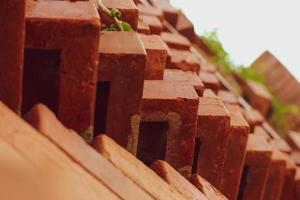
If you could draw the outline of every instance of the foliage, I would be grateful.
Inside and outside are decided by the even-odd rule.
[[[258,83],[264,84],[265,82],[265,80],[263,76],[257,73],[256,73],[254,69],[249,67],[247,67],[247,68],[242,66],[237,69],[238,72],[243,78],[248,80],[252,80]]]

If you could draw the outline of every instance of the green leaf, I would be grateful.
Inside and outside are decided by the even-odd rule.
[[[122,22],[122,26],[124,30],[125,31],[129,32],[133,30],[130,24],[126,22]]]
[[[111,16],[114,17],[121,17],[122,14],[121,11],[117,10],[119,9],[113,8],[111,10]]]

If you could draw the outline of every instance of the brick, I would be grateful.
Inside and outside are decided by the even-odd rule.
[[[237,96],[233,93],[229,91],[223,90],[219,90],[217,95],[218,97],[223,103],[228,104],[235,104],[239,105],[239,100]]]
[[[300,166],[300,151],[295,151],[294,149],[291,153],[291,155],[290,155],[292,160],[294,161],[297,166]]]
[[[249,123],[250,127],[250,131],[252,134],[256,126],[262,126],[263,122],[264,122],[264,118],[259,111],[258,111],[254,109],[249,109],[251,110],[245,110],[243,111],[243,115],[247,122]]]
[[[75,199],[79,200],[82,199],[109,199],[120,200],[120,198],[115,195],[105,186],[89,174],[66,155],[65,153],[49,140],[25,122],[10,110],[2,103],[0,103],[0,128],[1,126],[0,137],[1,141],[10,147],[28,163],[35,169],[35,175],[31,179],[37,181],[44,190],[43,194],[45,198],[62,200]]]
[[[139,14],[138,9],[134,2],[131,0],[102,0],[104,5],[108,8],[110,9],[115,8],[121,11],[122,15],[121,14],[120,20],[128,22],[132,27],[135,30],[137,30],[138,24],[138,20]],[[109,26],[114,23],[113,22],[110,16],[109,16],[105,13],[102,11],[100,11],[100,13],[101,23],[107,25],[105,26]]]
[[[204,90],[204,85],[200,79],[195,72],[178,70],[176,69],[166,69],[164,75],[164,80],[167,80],[181,82],[186,82],[192,85],[197,93],[199,97],[203,96]]]
[[[147,53],[147,61],[145,71],[145,80],[162,80],[164,76],[164,71],[166,67],[167,57],[167,49],[166,45],[158,35],[140,35],[140,37],[145,48]]]
[[[254,108],[258,110],[265,116],[269,113],[272,106],[272,96],[270,92],[262,85],[253,81],[249,80],[248,80],[244,82],[246,83],[241,85],[243,90],[244,95],[245,97]]]
[[[187,199],[196,200],[209,200],[204,196],[205,195],[201,192],[192,184],[184,177],[179,173],[165,161],[158,160],[153,163],[150,167],[153,171],[169,184],[173,187]]]
[[[221,190],[224,195],[229,199],[236,199],[238,194],[241,177],[245,159],[246,155],[246,148],[248,137],[250,130],[248,123],[245,120],[240,113],[234,112],[229,112],[231,120],[229,132],[229,136],[227,145],[225,162],[224,167],[224,174],[222,179]]]
[[[280,200],[281,192],[283,187],[285,176],[285,172],[286,162],[284,156],[278,149],[274,148],[272,155],[271,163],[270,167],[270,171],[267,179],[264,196],[263,200]]]
[[[190,40],[192,42],[196,41],[195,40],[196,35],[194,30],[194,26],[192,22],[186,17],[184,13],[180,12],[176,26],[176,28],[179,32],[180,33]]]
[[[204,89],[203,97],[208,97],[217,99],[218,98],[216,94],[210,89]]]
[[[0,34],[0,80],[1,84],[0,89],[0,99],[7,105],[16,112],[19,113],[21,112],[22,84],[23,64],[23,60],[25,33],[25,0],[12,0],[10,1],[2,1],[0,8],[0,25],[1,29]],[[7,18],[9,15],[9,21]]]
[[[41,104],[38,104],[29,111],[23,118],[28,122],[41,133],[52,141],[61,149],[73,160],[91,175],[97,179],[100,182],[104,184],[114,193],[121,198],[130,200],[135,199],[146,199],[150,200],[154,199],[146,193],[123,174],[101,155],[98,153],[83,140],[78,134],[71,130],[66,128],[61,124],[53,113],[45,106]]]
[[[295,186],[295,181],[296,171],[297,169],[294,162],[293,161],[288,155],[285,155],[286,165],[285,173],[285,177],[280,199],[283,200],[292,200],[294,199],[293,195]]]
[[[300,151],[300,134],[296,132],[291,131],[291,132],[288,133],[286,139],[286,140],[291,147],[292,148],[298,151]]]
[[[203,61],[201,64],[201,70],[209,73],[215,74],[217,71],[216,67],[212,64],[206,61]]]
[[[259,200],[263,199],[264,195],[265,188],[270,168],[272,153],[272,146],[268,144],[264,137],[258,136],[253,134],[249,134],[247,146],[247,153],[241,181],[238,197],[238,199],[253,200]]]
[[[288,143],[285,140],[281,138],[275,138],[269,141],[273,146],[274,146],[280,150],[280,151],[285,153],[287,154],[291,154],[292,150]]]
[[[158,17],[152,16],[142,15],[140,16],[144,23],[148,24],[148,25],[150,29],[151,34],[153,34],[160,35],[163,29],[163,26],[161,22]]]
[[[300,199],[300,170],[298,167],[297,170],[295,178],[295,182],[294,193],[294,199]]]
[[[185,71],[192,71],[197,73],[198,74],[200,70],[200,63],[196,56],[191,52],[186,50],[179,50],[171,48],[170,50],[171,52],[171,61],[168,65],[167,63],[167,68],[174,69],[179,69]]]
[[[94,5],[87,1],[70,2],[68,1],[29,1],[27,6],[26,15],[26,34],[25,53],[23,87],[23,92],[22,113],[26,113],[30,108],[38,102],[44,103],[53,111],[58,115],[58,117],[65,125],[74,129],[81,134],[92,134],[92,130],[94,118],[95,95],[96,89],[98,61],[98,53],[99,33],[100,27],[98,14]]]
[[[176,26],[178,18],[179,12],[179,11],[172,6],[169,2],[169,1],[154,0],[150,0],[150,3],[154,6],[162,10],[165,18],[171,25]]]
[[[226,148],[227,143],[229,134],[230,122],[230,117],[228,112],[223,103],[217,99],[213,98],[201,97],[199,101],[198,117],[197,128],[197,135],[195,151],[193,169],[193,173],[196,172],[201,176],[208,181],[218,189],[220,189],[221,184],[221,180],[224,172],[224,167]]]
[[[174,188],[169,185],[164,181],[149,168],[140,161],[134,156],[116,143],[111,139],[105,135],[98,135],[94,140],[92,144],[95,149],[100,153],[116,167],[126,176],[129,178],[140,187],[149,194],[155,199],[160,200],[172,200],[176,199],[181,200],[185,200]]]
[[[265,129],[261,126],[257,126],[254,128],[254,132],[253,133],[257,135],[263,136],[267,141],[270,141],[272,138]]]
[[[221,85],[219,81],[214,74],[209,73],[201,71],[200,74],[200,78],[203,83],[204,83],[206,89],[207,88],[212,90],[216,93],[214,94],[217,94],[221,87]]]
[[[137,32],[101,32],[102,41],[99,47],[100,56],[99,54],[100,66],[98,76],[98,84],[96,104],[95,129],[95,134],[106,133],[122,146],[126,148],[135,155],[137,145],[138,131],[137,127],[140,121],[140,112],[142,97],[144,78],[144,74],[146,62],[146,52]],[[125,40],[127,45],[123,45]]]
[[[146,6],[142,4],[141,4],[137,5],[137,6],[140,14],[143,15],[154,16],[158,18],[162,21],[163,19],[163,13],[161,9],[151,6],[152,5]]]
[[[195,185],[200,191],[204,193],[206,197],[210,200],[210,199],[217,200],[227,200],[227,198],[220,193],[216,188],[207,181],[200,176],[196,174],[194,174],[190,179],[191,183]]]
[[[145,81],[142,108],[142,117],[140,127],[140,133],[137,157],[149,165],[157,159],[165,160],[169,163],[182,174],[186,176],[190,175],[192,167],[197,118],[198,102],[199,104],[198,96],[193,87],[189,84],[172,81],[158,80],[154,81]],[[156,137],[152,137],[155,133]]]
[[[142,33],[140,34],[150,35],[150,29],[149,25],[144,22],[141,18],[139,18],[138,23],[137,32]]]
[[[191,44],[188,39],[181,35],[181,34],[165,32],[162,32],[161,35],[162,39],[167,43],[167,45],[171,48],[182,50],[189,50],[191,45]]]

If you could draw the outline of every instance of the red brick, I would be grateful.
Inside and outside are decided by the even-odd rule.
[[[150,29],[151,34],[153,34],[160,35],[163,29],[163,26],[161,22],[158,17],[152,16],[142,15],[140,16],[144,23],[148,24],[148,25]]]
[[[185,200],[174,188],[169,185],[164,181],[149,168],[146,166],[134,156],[116,143],[111,139],[105,135],[100,135],[95,138],[92,144],[95,149],[100,153],[116,167],[126,176],[132,180],[136,184],[149,194],[155,199],[160,200]]]
[[[99,181],[104,184],[114,193],[124,199],[132,200],[133,199],[145,199],[152,200],[152,198],[123,174],[108,161],[104,157],[99,154],[82,139],[78,134],[62,125],[51,111],[44,105],[38,104],[33,108],[24,116],[25,120],[31,124],[34,127],[41,133],[52,141],[61,149],[73,160],[85,170]]]
[[[172,6],[169,2],[169,1],[154,0],[150,0],[151,4],[158,8],[162,10],[165,18],[171,25],[176,26],[178,18],[179,12],[179,11]]]
[[[128,22],[132,27],[135,30],[137,30],[138,25],[138,21],[139,13],[137,8],[135,4],[132,0],[102,0],[104,5],[108,8],[110,9],[115,8],[121,11],[122,15],[121,14],[120,20]],[[113,22],[110,16],[109,16],[105,13],[102,11],[101,10],[100,15],[102,24],[106,24],[104,25],[109,26],[114,23]]]
[[[264,200],[280,200],[281,192],[283,187],[285,176],[285,172],[286,162],[284,156],[279,150],[275,148],[273,151],[270,168],[270,170],[266,184],[266,186],[264,196]]]
[[[196,56],[191,52],[186,50],[179,50],[171,48],[170,50],[171,52],[171,62],[167,64],[167,68],[174,69],[179,69],[185,71],[192,71],[197,73],[198,74],[200,70],[200,63]]]
[[[95,134],[106,133],[122,146],[126,148],[135,155],[136,149],[138,134],[138,130],[137,125],[139,124],[143,87],[145,66],[146,64],[146,52],[137,32],[101,32],[101,37],[102,39],[99,47],[100,57],[99,55],[100,65],[98,76],[98,83],[96,107],[95,128]],[[107,93],[101,94],[101,83],[109,82],[109,85]],[[107,103],[102,99],[107,97]],[[99,126],[104,122],[104,127]],[[103,111],[103,106],[107,110]],[[126,41],[126,45],[124,45],[124,41]]]
[[[220,90],[219,92],[218,90],[218,97],[223,103],[228,104],[238,104],[239,106],[239,100],[237,96],[233,93],[229,91],[224,90]]]
[[[263,199],[266,184],[270,169],[271,160],[272,154],[272,147],[267,142],[264,137],[258,136],[250,133],[248,140],[247,147],[247,151],[245,163],[239,191],[238,199],[249,200],[259,200]]]
[[[300,199],[300,169],[298,166],[295,178],[295,182],[294,193],[294,198],[295,200]]]
[[[139,13],[143,15],[154,16],[160,19],[161,20],[163,20],[163,13],[161,9],[151,6],[146,6],[142,4],[140,4],[136,7],[138,7]]]
[[[182,50],[190,50],[191,43],[190,43],[188,39],[183,36],[179,34],[166,32],[162,32],[161,35],[162,39],[166,42],[169,47],[172,48]]]
[[[204,193],[206,197],[210,200],[227,200],[227,198],[221,194],[218,190],[207,181],[200,176],[196,174],[194,174],[190,179],[190,180],[200,191]]]
[[[98,14],[94,5],[86,1],[77,2],[59,1],[28,1],[26,13],[26,37],[24,75],[23,100],[22,109],[23,113],[27,112],[32,106],[38,102],[44,103],[54,111],[65,125],[74,129],[81,134],[91,134],[94,120],[94,110],[98,62],[98,51],[99,33],[100,27]]]
[[[115,195],[103,184],[99,182],[92,176],[79,166],[51,141],[45,137],[29,125],[18,116],[10,110],[2,103],[0,103],[0,125],[1,129],[0,134],[0,140],[8,146],[12,148],[14,152],[21,156],[35,171],[35,175],[30,180],[30,185],[34,182],[38,182],[41,188],[44,195],[42,199],[55,199],[59,200],[78,199],[89,199],[93,200],[100,199],[107,199],[120,200],[120,198]],[[22,170],[21,166],[8,166],[12,168],[20,167],[18,171]],[[32,199],[25,196],[20,199]],[[20,190],[15,188],[15,192]],[[37,187],[34,191],[38,192]],[[22,178],[18,177],[20,182]]]
[[[214,74],[209,73],[202,71],[200,73],[200,78],[203,83],[204,83],[205,87],[212,90],[217,94],[220,89],[221,85],[219,81]]]
[[[0,89],[0,99],[7,105],[16,112],[21,113],[22,84],[23,64],[23,60],[25,32],[25,0],[11,0],[9,1],[2,1],[0,8],[0,25],[1,29],[0,34],[0,80],[1,84]]]
[[[269,141],[272,139],[270,135],[268,133],[264,128],[260,126],[256,126],[254,129],[254,132],[253,133],[257,135],[259,135],[265,137],[266,140]]]
[[[141,18],[139,18],[138,23],[137,32],[140,32],[138,33],[149,35],[150,33],[150,29],[149,25],[144,22]]]
[[[180,12],[176,26],[176,28],[180,33],[186,37],[192,42],[196,41],[195,40],[195,37],[197,37],[194,30],[194,26],[192,22],[186,17],[184,13]]]
[[[241,177],[245,159],[246,153],[246,148],[248,136],[250,129],[248,124],[245,120],[240,113],[234,112],[229,112],[230,114],[231,122],[229,131],[229,135],[226,152],[226,157],[224,167],[224,174],[222,180],[221,190],[224,195],[229,199],[236,199],[238,194]]]
[[[292,148],[298,151],[300,151],[300,134],[296,132],[291,131],[291,132],[288,133],[286,139],[286,140],[289,144],[291,147]]]
[[[203,97],[209,97],[217,99],[218,98],[216,94],[210,89],[204,89]]]
[[[201,97],[199,101],[198,117],[197,130],[197,138],[196,143],[194,165],[193,172],[196,172],[208,181],[217,188],[219,189],[221,185],[221,181],[224,171],[224,167],[226,148],[227,143],[229,134],[230,122],[230,117],[228,112],[223,103],[217,99],[213,98]]]
[[[290,154],[292,151],[291,147],[289,145],[284,139],[280,138],[275,138],[269,141],[273,146],[274,146],[280,150],[282,152],[287,153],[285,154]]]
[[[164,80],[167,80],[181,82],[186,82],[192,85],[197,93],[199,97],[203,96],[204,90],[204,85],[201,81],[200,79],[195,72],[178,70],[174,69],[166,69],[164,75]]]
[[[140,131],[138,157],[146,163],[150,164],[157,159],[162,159],[167,161],[181,173],[186,176],[190,175],[192,166],[196,128],[198,103],[198,96],[193,87],[189,84],[172,81],[164,81],[145,81],[142,110],[142,122],[140,126]],[[157,134],[157,137],[153,137],[153,134]],[[164,129],[166,125],[167,130]],[[146,148],[151,149],[150,151]]]
[[[286,164],[285,175],[284,183],[281,194],[281,200],[293,200],[294,198],[295,179],[296,171],[297,169],[294,162],[293,161],[288,155],[285,155]]]
[[[173,168],[166,162],[164,161],[158,160],[153,163],[150,167],[150,168],[164,180],[173,187],[187,199],[196,200],[209,200],[204,196],[205,195],[201,192],[191,183],[184,177]]]
[[[243,115],[247,122],[249,123],[250,127],[250,131],[252,134],[256,126],[262,126],[263,122],[264,122],[264,118],[259,111],[258,111],[254,109],[249,109],[251,110],[245,110],[243,111]]]

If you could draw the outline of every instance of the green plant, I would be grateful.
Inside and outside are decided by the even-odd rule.
[[[239,73],[241,77],[247,80],[252,80],[258,83],[264,84],[265,82],[265,78],[261,75],[257,73],[256,72],[253,68],[241,66],[237,68],[237,72]]]
[[[120,18],[122,15],[121,11],[115,8],[109,9],[103,4],[102,0],[96,0],[98,9],[102,10],[105,13],[111,17],[114,23],[115,24],[111,24],[107,29],[109,31],[132,31],[132,29],[131,25],[127,22],[126,22],[119,20],[119,16]]]

